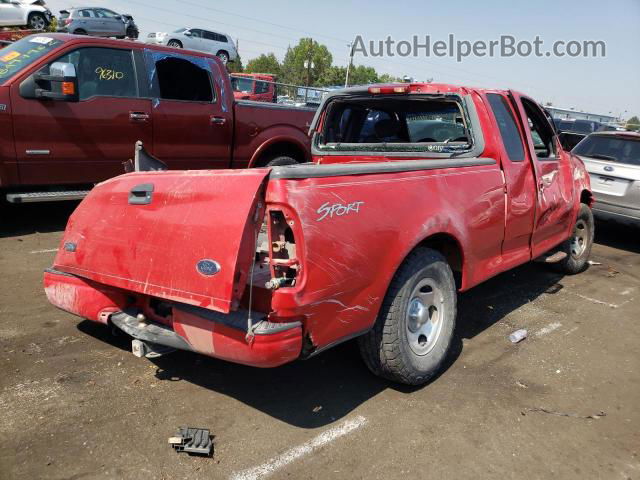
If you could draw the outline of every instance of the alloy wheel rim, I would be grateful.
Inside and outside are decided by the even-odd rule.
[[[588,240],[589,230],[587,225],[584,220],[579,220],[576,224],[574,229],[574,233],[571,240],[571,253],[574,258],[578,258],[583,255],[587,248],[589,239]]]
[[[34,29],[39,30],[43,30],[45,26],[45,22],[44,19],[38,16],[39,17],[34,17],[31,21],[31,25]]]
[[[409,346],[413,353],[419,356],[423,356],[429,353],[433,349],[439,338],[442,331],[444,314],[444,299],[441,291],[431,279],[424,279],[417,284],[412,293],[407,307],[406,316],[406,333]]]

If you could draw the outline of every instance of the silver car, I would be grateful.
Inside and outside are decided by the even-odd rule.
[[[132,38],[137,37],[137,28],[134,36],[132,26],[134,27],[132,16],[119,14],[111,10],[105,8],[91,7],[76,7],[66,10],[61,10],[58,22],[58,32],[106,37],[124,38],[128,36]]]
[[[596,202],[593,208],[593,212],[597,217],[635,224],[640,226],[640,133],[615,131],[592,133],[582,141],[571,151],[582,159],[590,176],[592,189]]]
[[[201,29],[190,28],[181,28],[171,33],[161,32],[153,32],[148,35],[146,42],[165,45],[177,48],[182,48],[210,53],[218,56],[224,64],[235,61],[238,56],[236,47],[232,39],[229,35]]]

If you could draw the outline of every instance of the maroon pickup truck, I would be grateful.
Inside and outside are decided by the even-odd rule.
[[[122,163],[133,156],[135,142],[141,139],[146,150],[166,163],[170,169],[200,169],[241,168],[308,161],[310,157],[307,131],[315,110],[259,102],[235,101],[229,77],[223,64],[213,55],[127,41],[61,34],[43,34],[26,37],[0,50],[0,189],[10,203],[81,198],[93,184],[123,173]]]

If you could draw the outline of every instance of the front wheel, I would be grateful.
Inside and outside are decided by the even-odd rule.
[[[223,51],[219,51],[217,54],[218,58],[220,58],[220,59],[225,66],[229,61],[229,56],[227,52]]]
[[[571,237],[562,244],[561,249],[568,255],[560,262],[555,264],[557,269],[563,273],[568,274],[576,274],[584,271],[587,267],[590,254],[592,248],[595,228],[593,215],[591,210],[586,204],[581,204]]]
[[[183,47],[181,42],[177,40],[170,40],[167,45],[167,46],[177,48],[181,48]]]
[[[359,339],[360,352],[367,367],[375,374],[394,381],[411,385],[424,384],[438,372],[446,358],[453,335],[455,325],[457,296],[453,273],[445,258],[437,251],[425,248],[420,248],[411,253],[399,269],[391,283],[373,329]]]
[[[44,15],[36,12],[30,14],[28,20],[28,24],[31,29],[38,30],[43,30],[47,27],[48,23]]]

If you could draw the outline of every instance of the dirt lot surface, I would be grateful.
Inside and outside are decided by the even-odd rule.
[[[421,388],[405,388],[379,380],[366,370],[352,341],[307,361],[269,370],[253,369],[183,352],[152,360],[135,358],[130,352],[130,339],[50,307],[41,287],[42,270],[50,265],[73,203],[16,207],[4,218],[0,233],[0,437],[0,478],[25,479],[147,478],[152,479],[349,478],[384,479],[407,478],[483,479],[487,478],[640,479],[640,231],[599,224],[592,260],[599,263],[580,275],[564,278],[539,265],[528,265],[502,275],[460,296],[457,335],[448,367],[433,383]],[[209,428],[215,436],[214,458],[197,458],[175,453],[166,441],[181,424]],[[530,337],[513,346],[506,337],[517,328],[527,328]]]

